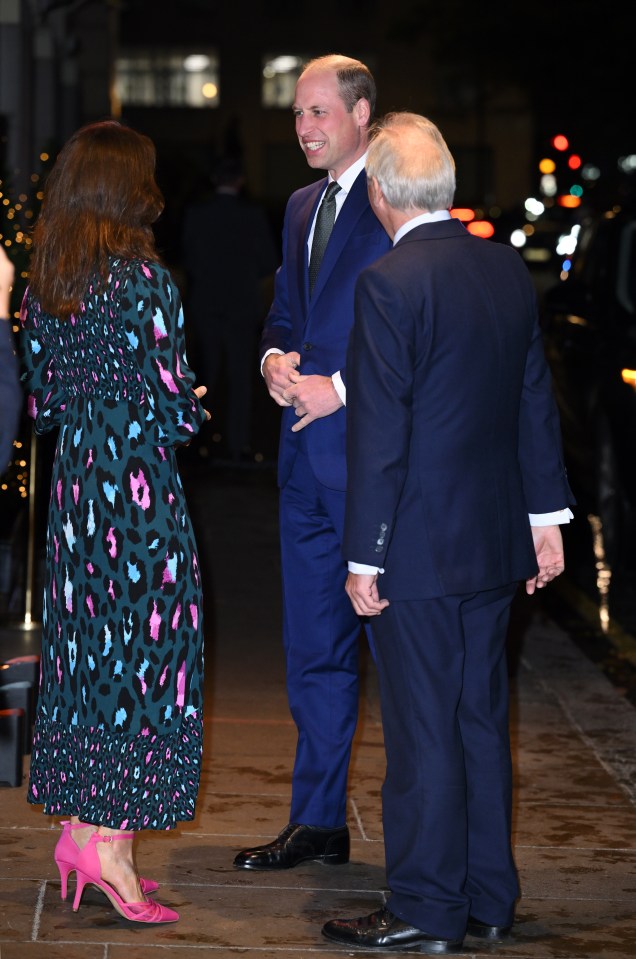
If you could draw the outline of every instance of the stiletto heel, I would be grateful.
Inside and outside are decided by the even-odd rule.
[[[81,828],[89,824],[74,824],[69,821],[61,821],[63,831],[56,845],[54,852],[54,860],[56,864],[60,875],[61,885],[61,898],[65,901],[68,890],[68,878],[71,873],[75,871],[75,863],[80,851],[78,846],[72,838],[71,833],[72,829],[77,828]]]
[[[76,890],[72,910],[78,911],[84,888],[88,884],[94,885],[106,895],[117,912],[125,918],[131,921],[146,923],[165,923],[176,922],[179,918],[179,913],[153,900],[146,899],[141,902],[125,903],[114,888],[101,878],[101,863],[96,846],[98,842],[110,842],[123,839],[133,839],[134,832],[124,832],[112,836],[101,836],[96,833],[92,834],[88,842],[78,855],[76,865]]]
[[[68,878],[76,869],[76,862],[81,850],[72,837],[72,830],[87,828],[91,828],[91,824],[85,823],[73,823],[69,821],[61,821],[62,833],[54,850],[54,859],[59,871],[61,883],[61,899],[66,900],[68,889]],[[140,877],[139,881],[141,889],[144,895],[155,892],[159,887],[157,882]]]
[[[68,863],[55,859],[59,871],[61,883],[61,896],[62,900],[65,900],[67,896],[68,884],[68,877],[75,867]]]

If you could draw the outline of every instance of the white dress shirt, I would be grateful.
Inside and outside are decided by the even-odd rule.
[[[335,196],[336,210],[335,217],[336,220],[349,192],[357,178],[364,168],[367,157],[366,153],[359,158],[345,171],[341,174],[337,181],[340,189]],[[307,264],[309,263],[317,214],[323,194],[333,179],[330,174],[318,204],[310,230],[307,243]],[[334,372],[331,376],[334,387],[343,404],[346,405],[346,390],[339,370]],[[265,353],[261,362],[261,372],[263,362],[270,353],[278,353],[282,355],[282,351],[273,347]]]

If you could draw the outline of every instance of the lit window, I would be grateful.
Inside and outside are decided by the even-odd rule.
[[[275,108],[288,108],[292,106],[294,99],[296,83],[303,67],[309,58],[302,58],[301,56],[284,54],[286,55],[266,56],[263,61],[262,102],[264,107]]]
[[[219,105],[219,71],[218,58],[215,53],[195,50],[176,52],[166,52],[136,49],[122,54],[115,62],[114,113],[118,114],[120,106],[175,107],[187,107],[198,108],[215,107]]]

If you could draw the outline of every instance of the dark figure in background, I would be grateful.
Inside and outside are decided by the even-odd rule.
[[[49,505],[42,633],[42,666],[27,799],[49,815],[67,817],[55,853],[65,899],[69,873],[77,872],[76,910],[87,882],[99,887],[123,917],[141,923],[175,922],[179,914],[147,896],[158,884],[137,875],[132,839],[143,829],[166,830],[194,817],[201,765],[203,721],[203,645],[201,580],[195,541],[176,461],[175,448],[188,443],[209,416],[199,401],[206,387],[196,387],[185,356],[184,322],[178,290],[157,256],[152,227],[164,205],[155,180],[155,151],[151,140],[111,120],[83,127],[64,145],[48,178],[35,231],[29,283],[22,309],[22,350],[29,411],[38,434],[58,430]]]
[[[251,427],[254,373],[259,331],[266,312],[264,305],[265,280],[272,276],[278,264],[278,255],[267,217],[262,209],[243,195],[245,177],[239,161],[227,159],[219,163],[215,175],[216,189],[212,196],[189,207],[185,212],[182,240],[182,259],[187,278],[186,316],[195,344],[196,368],[201,380],[207,384],[211,404],[219,404],[215,391],[222,375],[225,380],[226,402],[215,408],[215,425],[224,436],[227,453],[234,462],[249,455],[252,444]]]
[[[10,461],[14,441],[17,435],[20,415],[23,403],[23,395],[19,380],[18,364],[13,337],[10,304],[11,292],[14,276],[14,267],[1,244],[0,247],[0,476],[6,471]]]
[[[289,823],[272,843],[241,851],[234,860],[235,867],[250,869],[285,869],[309,859],[337,865],[349,861],[350,843],[347,822],[347,786],[350,755],[358,715],[361,624],[344,591],[347,569],[341,550],[346,486],[346,386],[344,372],[347,342],[353,322],[354,287],[360,271],[388,249],[391,241],[369,206],[364,161],[376,96],[374,77],[363,63],[344,56],[331,55],[309,62],[297,82],[293,109],[298,140],[310,167],[329,171],[327,176],[295,192],[288,201],[283,228],[283,263],[276,275],[274,301],[265,323],[261,345],[262,371],[270,396],[282,409],[278,469],[283,600],[283,637],[289,706],[298,731]],[[336,220],[325,246],[326,230],[314,228],[326,203]],[[318,246],[325,247],[319,268],[313,269]]]
[[[563,463],[559,420],[544,352],[532,281],[520,257],[509,247],[471,236],[449,213],[455,190],[455,163],[436,126],[414,113],[389,116],[371,142],[366,166],[372,208],[394,241],[394,249],[360,274],[356,290],[355,319],[347,359],[348,407],[347,460],[348,473],[344,549],[350,565],[346,588],[356,613],[371,620],[378,672],[387,767],[382,796],[388,903],[363,918],[330,920],[323,928],[324,936],[347,947],[445,954],[460,952],[465,933],[494,942],[509,935],[519,890],[511,843],[512,786],[505,645],[511,602],[521,582],[529,595],[564,571],[560,523],[569,522],[573,500]]]

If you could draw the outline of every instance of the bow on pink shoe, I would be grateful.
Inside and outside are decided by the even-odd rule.
[[[93,833],[85,847],[80,852],[76,861],[76,876],[77,882],[73,910],[78,911],[84,888],[88,884],[94,885],[104,893],[119,914],[130,921],[146,923],[167,923],[176,922],[179,918],[179,913],[153,900],[147,899],[141,902],[124,902],[114,888],[101,878],[101,864],[97,849],[97,843],[121,840],[131,840],[134,836],[134,832],[123,832],[117,835],[103,836]]]
[[[61,821],[63,830],[54,852],[54,859],[60,873],[61,885],[61,897],[64,901],[67,896],[69,874],[76,871],[76,863],[80,850],[72,835],[72,830],[76,829],[89,828],[91,824],[85,823],[73,823],[69,821]],[[140,877],[139,881],[142,891],[145,895],[155,892],[159,887],[159,883]]]

